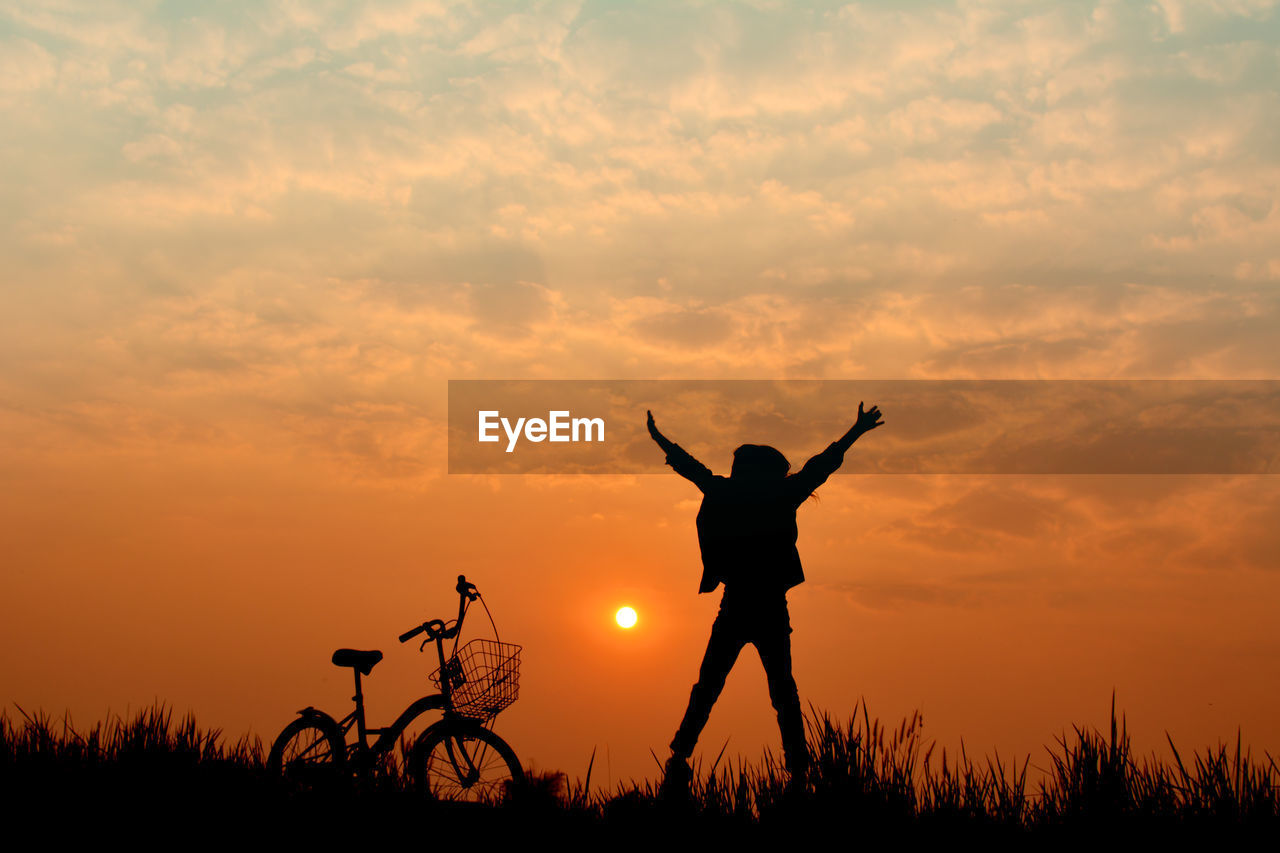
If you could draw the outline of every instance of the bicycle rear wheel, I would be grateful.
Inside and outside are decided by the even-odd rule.
[[[305,790],[325,790],[334,788],[341,783],[345,764],[345,744],[335,727],[313,718],[303,717],[292,722],[278,736],[269,753],[267,767],[271,775],[292,787]]]
[[[512,748],[496,734],[475,723],[453,722],[439,724],[428,731],[413,754],[413,771],[418,789],[432,799],[462,802],[495,803],[505,798],[510,792],[510,787],[524,782],[523,770]]]

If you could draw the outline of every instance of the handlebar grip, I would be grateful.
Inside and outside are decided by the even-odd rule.
[[[400,643],[406,642],[421,633],[426,632],[429,639],[435,639],[439,637],[446,639],[453,637],[446,629],[446,625],[442,620],[434,619],[427,622],[399,636]],[[456,628],[453,633],[456,634]]]
[[[399,642],[404,643],[425,631],[430,639],[452,639],[459,634],[460,624],[448,630],[443,620],[435,619],[424,623],[400,635]],[[472,601],[476,600],[480,596],[475,586],[467,581],[465,575],[459,574],[455,588],[458,593]],[[462,617],[464,608],[460,607],[459,621]]]

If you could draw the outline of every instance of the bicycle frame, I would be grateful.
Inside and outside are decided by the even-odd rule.
[[[357,730],[356,740],[348,745],[348,751],[372,757],[391,750],[409,726],[422,714],[447,708],[442,694],[432,694],[418,699],[405,709],[391,725],[379,728],[370,728],[365,725],[363,703],[358,703],[357,708],[336,724],[344,740],[353,727]],[[368,739],[372,735],[377,737],[371,744]]]

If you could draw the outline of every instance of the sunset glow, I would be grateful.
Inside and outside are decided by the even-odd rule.
[[[587,454],[626,433],[625,473],[449,473],[449,379],[966,380],[1280,378],[1280,18],[1275,0],[1216,2],[617,3],[305,2],[150,3],[7,2],[0,11],[0,555],[0,703],[84,723],[159,699],[230,736],[277,733],[303,706],[349,711],[352,674],[330,663],[335,648],[381,650],[386,657],[362,683],[374,727],[433,689],[434,647],[396,641],[407,627],[457,617],[459,573],[480,588],[503,642],[520,645],[520,697],[494,725],[528,763],[574,776],[607,744],[612,780],[651,778],[690,697],[722,593],[700,594],[699,490],[675,474],[645,432],[646,411],[715,474],[728,476],[739,444],[770,442],[796,471],[852,423],[855,411],[787,386],[784,404],[737,412],[693,391],[608,416],[566,400],[466,419],[501,460],[555,448]],[[1035,756],[1072,724],[1105,726],[1113,690],[1142,753],[1242,739],[1255,755],[1280,753],[1280,475],[1059,473],[857,473],[936,438],[954,456],[1019,449],[1019,459],[1067,458],[1035,413],[983,403],[981,419],[941,399],[869,434],[796,514],[804,582],[788,591],[794,677],[803,704],[842,716],[860,700],[886,722],[921,712],[939,749]],[[754,760],[780,741],[756,653],[746,649],[698,744]],[[1230,459],[1246,434],[1274,458],[1276,424],[1251,422],[1247,400],[1212,411],[1190,399],[1165,409],[1208,452]],[[1086,398],[1050,423],[1098,458],[1125,459],[1129,450]],[[461,641],[493,635],[477,604]]]
[[[615,620],[618,625],[625,629],[631,629],[637,624],[637,612],[632,608],[628,606],[624,606],[617,611],[615,615]]]

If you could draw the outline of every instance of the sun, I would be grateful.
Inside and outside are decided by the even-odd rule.
[[[615,615],[615,619],[618,625],[625,629],[629,629],[635,626],[637,622],[637,613],[631,606],[624,606],[617,611]]]

